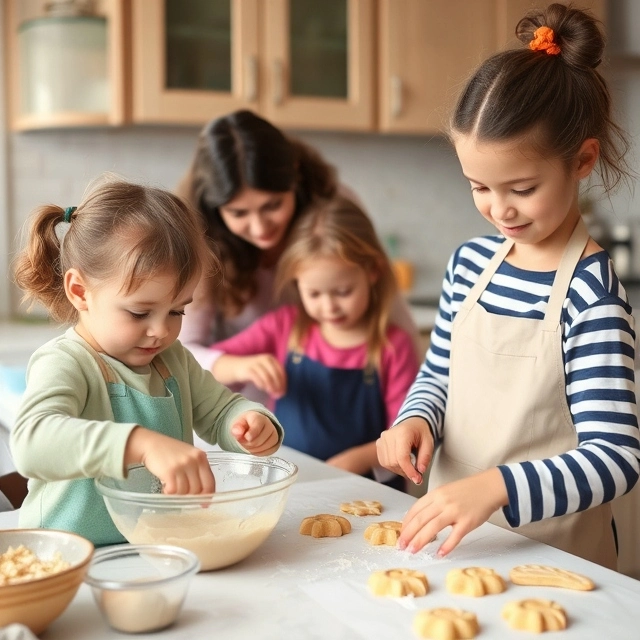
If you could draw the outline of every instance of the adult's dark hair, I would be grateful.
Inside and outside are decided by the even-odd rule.
[[[241,110],[211,121],[201,132],[190,171],[178,192],[191,201],[204,217],[207,233],[214,242],[224,269],[223,283],[210,291],[211,296],[226,315],[237,314],[256,293],[256,273],[262,251],[229,231],[221,218],[219,208],[234,198],[245,187],[270,192],[284,192],[293,190],[295,194],[295,219],[315,197],[329,198],[335,194],[337,186],[334,168],[325,162],[316,151],[299,141],[288,137],[279,129],[249,110]]]
[[[533,11],[520,20],[515,33],[527,48],[508,50],[490,57],[477,69],[460,96],[450,124],[452,134],[471,134],[484,141],[509,141],[526,137],[540,154],[570,162],[586,139],[595,137],[600,143],[600,156],[596,170],[600,175],[605,191],[610,192],[622,179],[631,176],[624,157],[629,147],[625,134],[612,118],[611,98],[606,82],[597,69],[602,60],[605,40],[598,21],[588,12],[555,2],[542,11]],[[553,40],[560,48],[560,54],[551,55],[544,50],[532,50],[529,46],[537,29],[543,25],[553,30]]]

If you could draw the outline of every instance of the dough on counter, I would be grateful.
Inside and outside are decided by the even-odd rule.
[[[375,515],[380,515],[382,511],[382,506],[380,502],[376,501],[368,501],[359,500],[345,503],[341,503],[340,508],[341,511],[347,513],[358,516]]]
[[[395,546],[401,531],[402,523],[398,521],[382,521],[384,522],[375,523],[368,526],[364,533],[364,538],[372,545],[382,545]]]
[[[551,586],[586,591],[595,589],[594,582],[585,576],[566,570],[545,565],[528,564],[514,567],[510,572],[509,576],[513,584],[529,586]]]
[[[351,532],[351,524],[347,519],[341,516],[328,514],[319,514],[304,518],[300,526],[299,532],[303,535],[310,535],[315,538],[330,537],[338,537]]]
[[[526,599],[507,603],[503,608],[501,615],[512,629],[528,631],[537,633],[562,630],[567,627],[567,618],[565,610],[557,603],[549,600],[539,599]]]
[[[506,590],[506,584],[503,578],[492,569],[480,567],[469,567],[467,568],[457,568],[449,571],[446,577],[446,587],[449,593],[456,595],[463,595],[477,597],[500,593]]]
[[[474,638],[479,631],[479,627],[476,614],[471,612],[452,608],[438,608],[434,609],[419,611],[414,618],[413,627],[414,632],[420,637],[436,640],[465,640]]]
[[[424,573],[415,570],[398,568],[373,572],[370,576],[368,582],[369,588],[373,595],[380,596],[398,597],[411,596],[419,597],[427,594],[429,590],[429,586],[427,578]]]

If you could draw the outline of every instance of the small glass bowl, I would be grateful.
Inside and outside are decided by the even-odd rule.
[[[96,602],[106,622],[117,631],[128,633],[141,633],[159,630],[172,624],[178,617],[192,576],[200,570],[200,563],[197,556],[189,550],[169,545],[122,545],[100,549],[95,552],[84,580],[91,587]]]

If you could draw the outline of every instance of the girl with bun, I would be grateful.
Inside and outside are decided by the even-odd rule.
[[[447,266],[436,326],[427,356],[394,425],[377,441],[380,464],[418,483],[430,463],[429,492],[415,503],[404,519],[398,547],[416,552],[447,526],[453,527],[438,549],[442,557],[452,551],[468,532],[488,521],[611,568],[616,568],[616,544],[610,502],[633,488],[638,478],[639,443],[634,377],[634,322],[625,291],[606,252],[589,235],[579,212],[579,185],[595,171],[607,193],[629,173],[623,159],[628,146],[622,131],[612,120],[610,93],[598,70],[605,42],[597,22],[587,13],[558,3],[522,18],[515,31],[526,47],[497,54],[482,63],[462,92],[451,119],[450,136],[479,212],[499,231],[496,235],[474,238],[455,250]]]

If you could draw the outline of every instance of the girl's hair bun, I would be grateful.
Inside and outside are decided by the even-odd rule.
[[[527,47],[534,38],[534,33],[539,27],[546,26],[553,30],[555,43],[560,47],[560,53],[557,57],[563,60],[566,64],[579,69],[595,68],[601,63],[605,44],[605,38],[597,20],[589,13],[583,10],[576,9],[569,5],[555,3],[548,6],[545,10],[532,12],[519,21],[516,27],[516,35]],[[535,55],[542,55],[538,51]]]

